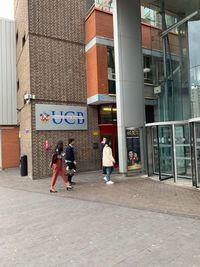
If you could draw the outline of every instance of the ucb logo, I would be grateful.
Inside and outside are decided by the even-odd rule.
[[[56,115],[56,111],[52,111],[51,113],[52,117],[52,122],[57,125],[63,124],[74,125],[74,124],[81,125],[85,123],[84,115],[83,112],[68,111],[66,112],[60,111],[58,115],[58,112]]]

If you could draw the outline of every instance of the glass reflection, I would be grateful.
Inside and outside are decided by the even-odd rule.
[[[199,54],[200,47],[200,31],[196,30],[199,29],[200,25],[200,21],[192,21],[188,23],[188,27],[189,45],[190,65],[190,79],[191,97],[191,101],[192,117],[199,117],[200,115],[200,52]]]

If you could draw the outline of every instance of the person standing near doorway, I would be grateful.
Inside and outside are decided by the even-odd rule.
[[[103,155],[102,164],[104,168],[105,166],[106,173],[106,177],[105,175],[104,179],[108,185],[114,184],[113,180],[112,182],[111,179],[111,175],[113,171],[113,167],[115,163],[115,160],[112,153],[111,142],[106,141],[105,145],[103,149]]]
[[[74,184],[76,183],[72,182],[72,178],[74,174],[76,171],[76,164],[74,152],[74,145],[75,141],[72,137],[68,142],[68,146],[66,147],[65,154],[65,161],[67,168],[66,167],[68,174],[68,180],[70,185]]]
[[[53,175],[51,181],[50,193],[56,193],[55,186],[58,175],[61,174],[63,180],[66,188],[67,190],[72,189],[72,188],[68,181],[64,171],[62,159],[63,147],[63,142],[61,139],[57,144],[52,157],[52,160],[50,164],[51,169],[53,166]]]
[[[104,136],[100,144],[101,161],[103,158],[103,150],[105,145],[107,141],[107,138],[105,137]],[[102,173],[105,174],[106,174],[106,170],[104,166],[102,166]]]

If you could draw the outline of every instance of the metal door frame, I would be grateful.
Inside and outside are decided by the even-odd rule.
[[[197,147],[196,140],[197,142],[196,129],[196,123],[199,123],[200,125],[200,118],[196,118],[188,120],[191,134],[192,137],[191,142],[191,152],[192,170],[192,176],[193,186],[200,187],[200,183],[199,178],[200,178],[198,172],[198,168],[197,151]]]
[[[156,127],[157,136],[158,150],[158,157],[159,171],[158,176],[159,174],[159,180],[164,180],[172,178],[174,178],[174,180],[175,184],[178,180],[177,168],[176,155],[176,148],[175,131],[175,127],[180,125],[188,125],[189,128],[188,122],[189,123],[188,121],[170,121],[166,122],[151,123],[144,125],[147,127],[151,127],[152,145],[152,149],[153,147],[153,127]],[[162,178],[162,176],[160,166],[160,156],[159,137],[159,126],[168,126],[171,128],[171,132],[172,144],[171,142],[172,150],[172,163],[173,173],[172,175],[166,174],[166,178]],[[190,137],[190,146],[191,144],[191,135]],[[149,169],[149,163],[147,163],[147,165]],[[191,156],[191,163],[192,161],[192,154]],[[153,158],[153,165],[154,163],[154,156]],[[147,159],[147,162],[149,161],[148,157]],[[199,121],[200,123],[200,119],[199,117]],[[158,174],[156,173],[154,172],[154,174]],[[153,168],[154,170],[154,165]],[[149,174],[149,171],[148,172]]]

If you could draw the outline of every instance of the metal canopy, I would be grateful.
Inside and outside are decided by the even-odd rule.
[[[200,0],[165,0],[165,9],[169,11],[176,14],[189,14],[195,11],[196,10],[200,9]],[[141,4],[147,6],[149,6],[154,7],[152,6],[158,7],[160,6],[161,0],[141,0]]]

